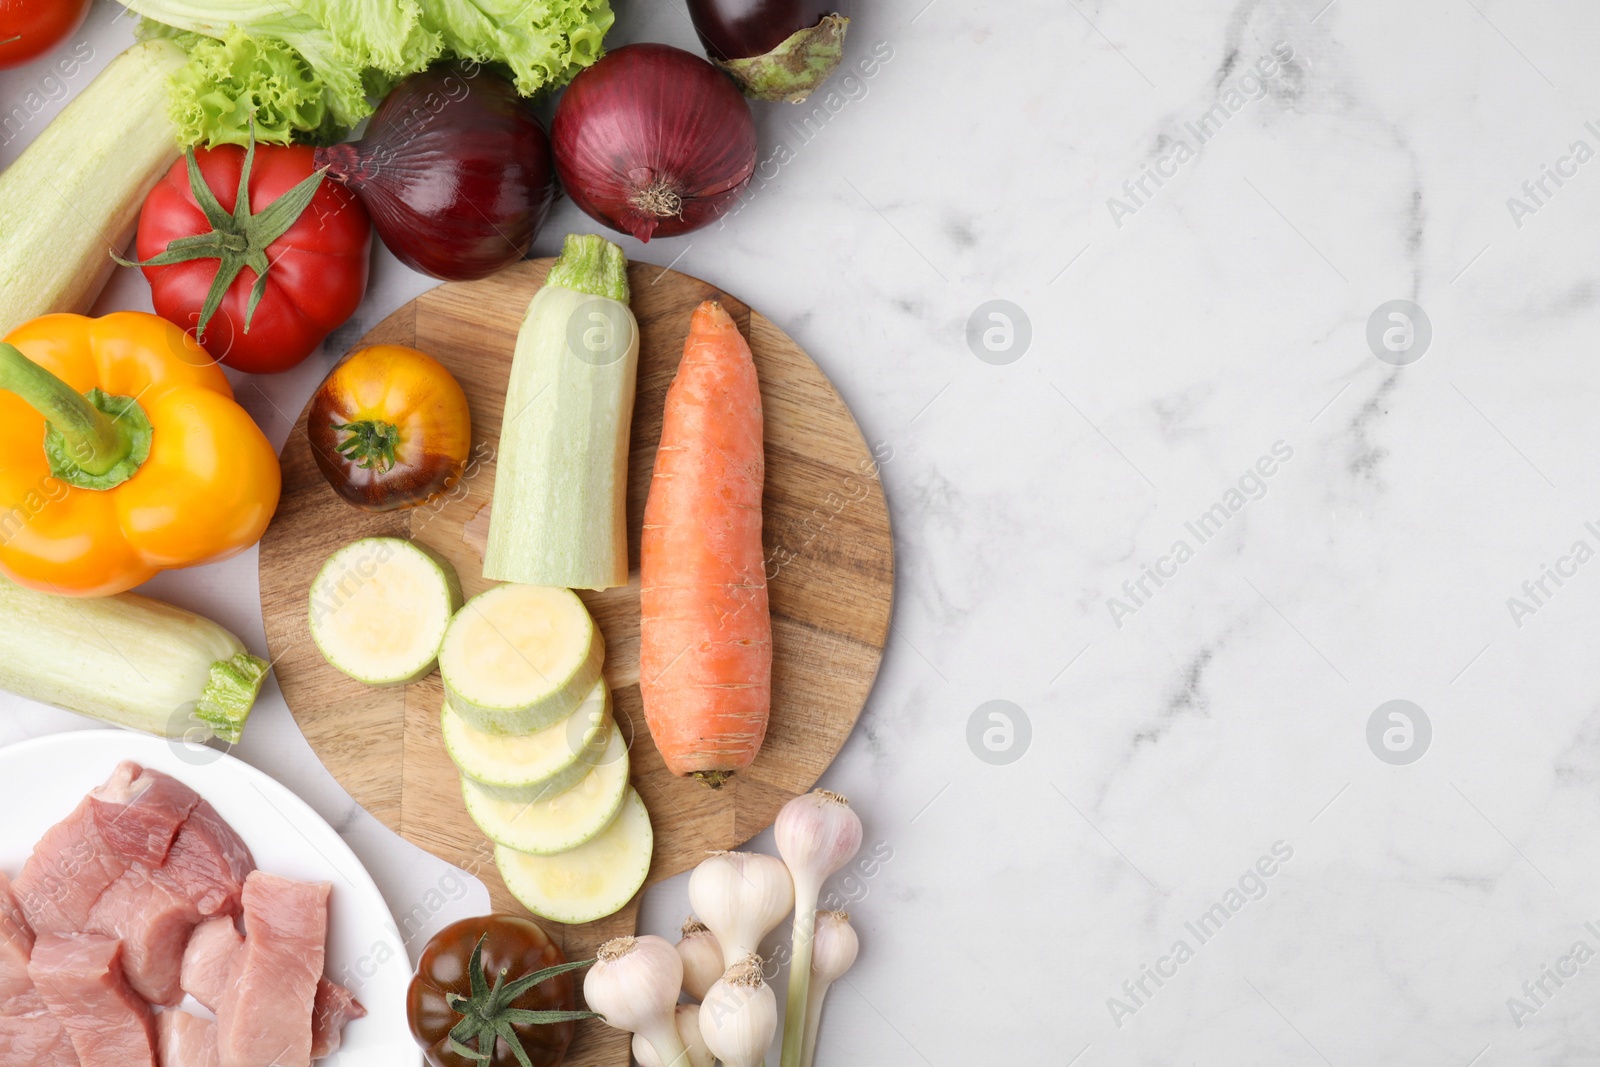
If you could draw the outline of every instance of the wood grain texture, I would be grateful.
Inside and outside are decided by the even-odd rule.
[[[640,263],[629,268],[642,343],[629,469],[630,586],[581,594],[604,634],[617,720],[631,743],[632,779],[651,813],[656,845],[648,885],[689,869],[709,850],[735,848],[770,824],[783,802],[811,788],[849,736],[876,676],[888,631],[893,589],[893,546],[877,464],[845,404],[816,364],[771,322],[705,282]],[[469,598],[495,584],[482,578],[480,551],[495,479],[494,456],[517,329],[551,261],[524,263],[483,281],[441,285],[376,325],[361,342],[414,345],[439,360],[461,381],[475,421],[473,460],[460,484],[442,500],[404,512],[372,515],[349,506],[328,487],[315,466],[303,411],[283,450],[284,491],[278,514],[260,545],[260,584],[269,650],[284,697],[315,752],[354,798],[402,837],[477,876],[488,886],[495,910],[524,914],[497,874],[488,842],[465,813],[455,770],[443,751],[438,720],[443,691],[437,674],[402,689],[371,689],[327,666],[308,635],[309,584],[328,554],[364,535],[411,537],[452,560]],[[751,342],[761,383],[766,425],[765,545],[774,633],[773,707],[767,739],[754,765],[719,791],[669,774],[646,729],[638,689],[640,524],[662,420],[664,398],[680,359],[691,311],[707,298],[719,298]],[[638,897],[621,914],[582,927],[545,923],[574,959],[589,954],[603,940],[635,930]],[[629,1062],[626,1036],[597,1024],[583,1024],[568,1063],[578,1067],[619,1067]]]

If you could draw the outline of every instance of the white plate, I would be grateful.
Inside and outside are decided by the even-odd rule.
[[[121,730],[96,730],[47,736],[0,748],[0,810],[6,814],[0,837],[0,869],[14,877],[44,831],[70,813],[86,793],[104,782],[119,761],[126,759],[169,774],[187,783],[215,807],[249,846],[259,869],[293,879],[331,882],[327,975],[354,992],[369,1014],[346,1025],[340,1052],[316,1064],[340,1067],[405,1067],[421,1063],[421,1051],[411,1040],[404,1009],[411,968],[398,931],[381,894],[353,852],[315,811],[271,777],[228,755]],[[191,1000],[184,1007],[202,1015],[207,1013]]]

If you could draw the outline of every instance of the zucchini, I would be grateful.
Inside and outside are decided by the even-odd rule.
[[[594,838],[610,824],[620,808],[628,789],[630,763],[626,744],[618,727],[611,723],[603,755],[589,773],[570,788],[538,801],[521,801],[498,798],[469,778],[463,777],[463,795],[469,815],[492,841],[517,851],[545,855],[566,852]]]
[[[496,735],[477,730],[445,703],[442,714],[442,732],[445,749],[464,777],[474,781],[484,793],[507,800],[529,802],[545,799],[572,787],[602,758],[609,734],[611,706],[609,692],[603,679],[597,682],[581,705],[565,719],[530,735]]]
[[[635,395],[639,342],[638,326],[628,306],[627,260],[620,248],[595,235],[569,235],[545,282],[532,299],[518,335],[501,433],[483,574],[490,579],[540,586],[599,589],[628,585],[629,570],[625,508],[630,429]]]
[[[339,549],[327,560],[310,586],[309,628],[316,644],[329,664],[350,677],[374,686],[402,685],[424,677],[433,671],[446,630],[461,601],[460,583],[451,565],[415,543],[399,538],[364,538]]]
[[[630,788],[615,819],[602,833],[577,848],[552,856],[540,856],[497,846],[495,861],[510,892],[527,908],[540,917],[564,923],[585,923],[611,915],[623,908],[645,882],[653,851],[653,833],[648,813],[638,793]]]
[[[453,710],[479,731],[498,735],[535,733],[568,717],[600,681],[605,642],[581,600],[569,589],[508,584],[498,586],[470,600],[449,624],[438,656],[446,696]]]
[[[131,236],[145,196],[178,157],[177,129],[169,116],[169,78],[188,61],[184,51],[170,40],[152,40],[137,44],[118,56],[52,121],[0,177],[0,337],[37,316],[55,312],[87,313],[116,265],[108,253],[122,251]]]
[[[197,729],[230,743],[238,741],[269,664],[248,652],[238,638],[221,625],[177,607],[131,593],[101,598],[72,598],[31,591],[0,576],[0,689],[114,724],[168,738],[195,741]]]

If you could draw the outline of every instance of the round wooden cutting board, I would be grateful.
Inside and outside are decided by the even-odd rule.
[[[633,264],[629,273],[641,344],[631,449],[628,511],[632,576],[629,587],[581,595],[603,631],[618,723],[631,742],[632,777],[655,827],[655,850],[648,885],[689,869],[710,850],[735,848],[769,825],[784,802],[811,787],[842,747],[861,711],[880,664],[892,607],[893,546],[877,463],[842,399],[816,364],[772,323],[704,281],[649,265]],[[313,459],[303,411],[282,452],[283,498],[260,548],[260,586],[269,651],[285,699],[315,752],[354,798],[402,837],[481,878],[496,910],[523,913],[498,876],[487,841],[465,812],[456,771],[442,748],[439,720],[443,691],[437,674],[404,688],[374,690],[328,667],[310,638],[307,623],[309,584],[329,553],[352,540],[370,536],[411,537],[452,560],[468,598],[495,584],[482,578],[480,556],[495,479],[494,457],[515,341],[525,309],[551,266],[548,259],[524,263],[482,281],[444,284],[399,309],[360,342],[415,346],[442,362],[462,384],[472,409],[474,449],[466,477],[443,500],[406,511],[370,514],[346,504],[324,481]],[[692,309],[706,298],[719,298],[750,341],[761,382],[766,434],[765,541],[774,636],[773,699],[768,737],[755,764],[719,791],[669,774],[645,726],[638,685],[639,614],[638,535],[669,386],[677,369]],[[572,958],[585,958],[604,939],[635,931],[638,897],[619,915],[581,927],[544,923]],[[590,1022],[581,1026],[568,1064],[617,1066],[628,1063],[627,1035]],[[408,939],[432,911],[420,900],[414,913],[395,916]]]

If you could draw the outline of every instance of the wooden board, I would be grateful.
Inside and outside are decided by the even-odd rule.
[[[631,743],[632,777],[653,818],[656,844],[648,885],[690,869],[710,850],[735,848],[768,826],[786,800],[811,788],[850,734],[878,671],[892,607],[893,545],[876,462],[844,402],[815,363],[771,322],[704,281],[637,263],[629,269],[642,345],[630,460],[629,511],[631,586],[582,595],[603,632],[618,721]],[[260,549],[260,585],[269,650],[283,694],[305,736],[334,777],[372,814],[406,839],[477,876],[488,886],[495,910],[524,913],[502,884],[485,838],[466,815],[455,770],[443,751],[439,728],[442,688],[437,674],[402,689],[369,689],[327,666],[310,639],[306,621],[310,581],[332,550],[363,536],[413,537],[452,560],[469,598],[494,584],[482,579],[480,550],[494,483],[494,456],[517,329],[551,261],[530,261],[479,282],[444,284],[403,307],[373,329],[360,344],[395,343],[417,347],[441,361],[462,382],[474,422],[474,460],[457,489],[439,502],[403,512],[367,513],[348,505],[327,486],[314,462],[303,411],[282,452],[284,496]],[[638,685],[639,612],[638,569],[639,531],[668,387],[677,369],[692,309],[708,297],[720,299],[752,344],[761,384],[766,424],[765,544],[774,632],[773,707],[767,740],[755,764],[718,792],[668,773],[644,723]],[[568,927],[547,923],[572,958],[581,958],[606,938],[634,932],[638,897],[622,913],[598,923]],[[627,1064],[627,1037],[598,1024],[583,1024],[568,1062],[578,1067]],[[416,917],[395,916],[407,938],[421,925]]]

